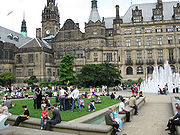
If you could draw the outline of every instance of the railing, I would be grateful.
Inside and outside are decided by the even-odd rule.
[[[143,61],[141,59],[137,59],[139,60],[136,60],[136,65],[143,65]]]
[[[152,59],[148,59],[147,62],[148,65],[153,65],[154,64],[154,60]]]
[[[131,60],[126,60],[125,63],[127,65],[133,65],[133,61]]]
[[[170,59],[168,60],[169,64],[175,64],[177,62],[173,59]]]

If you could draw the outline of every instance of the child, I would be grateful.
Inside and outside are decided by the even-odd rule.
[[[80,99],[80,106],[83,108],[85,108],[84,101],[81,96]]]
[[[101,98],[97,95],[96,94],[97,101],[94,102],[97,104],[101,104]]]
[[[49,120],[50,119],[49,115],[48,106],[46,106],[42,112],[41,115],[41,129],[44,129],[44,122],[45,120]]]
[[[89,101],[88,108],[87,112],[88,111],[89,113],[91,111],[95,111],[95,109],[96,109],[94,105],[95,101],[93,100],[91,101]]]
[[[46,106],[45,100],[42,100],[41,108],[43,111]]]

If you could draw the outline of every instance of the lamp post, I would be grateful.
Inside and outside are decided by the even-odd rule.
[[[179,73],[178,61],[177,50],[176,37],[176,25],[173,25],[174,31],[174,37],[175,47],[176,61],[176,72]]]
[[[106,65],[106,81],[107,91],[107,95],[109,95],[109,86],[108,88],[109,84],[109,73],[108,69],[109,63],[108,56],[105,61],[104,61]],[[107,53],[105,54],[104,52],[104,56],[107,55]],[[105,58],[106,57],[104,57],[104,58]]]
[[[144,67],[145,79],[146,81],[146,61],[145,52],[145,48],[144,35],[144,27],[142,27],[143,33],[143,44],[144,56]]]

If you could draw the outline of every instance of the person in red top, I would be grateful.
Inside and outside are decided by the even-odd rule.
[[[51,119],[49,116],[48,106],[46,106],[42,112],[41,115],[41,129],[44,129],[44,121],[47,120]]]

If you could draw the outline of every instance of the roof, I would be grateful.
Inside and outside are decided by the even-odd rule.
[[[0,27],[0,40],[4,42],[8,42],[14,44],[18,47],[19,47],[24,44],[30,40],[32,39],[28,37],[26,38],[20,33],[15,32],[9,29],[5,28],[1,26]]]
[[[101,21],[101,19],[97,8],[95,7],[91,9],[91,11],[88,22],[91,21],[95,22],[94,23],[98,21],[98,20]]]
[[[124,16],[120,17],[123,19],[123,23],[130,23],[132,22],[131,17],[132,19],[132,10],[135,10],[135,7],[138,6],[138,9],[141,10],[142,10],[143,21],[145,22],[152,21],[153,12],[153,9],[157,8],[156,7],[157,3],[146,3],[142,4],[135,4],[131,5],[127,11]],[[162,19],[167,20],[172,20],[173,12],[174,14],[173,7],[177,5],[178,1],[171,1],[169,2],[163,2],[163,14],[164,18]],[[114,17],[104,18],[105,22],[106,28],[113,28],[113,19],[115,19]]]
[[[39,48],[44,47],[49,49],[53,49],[52,48],[46,41],[38,39],[39,38],[35,38],[33,39],[32,39],[26,43],[19,47],[20,48]]]

